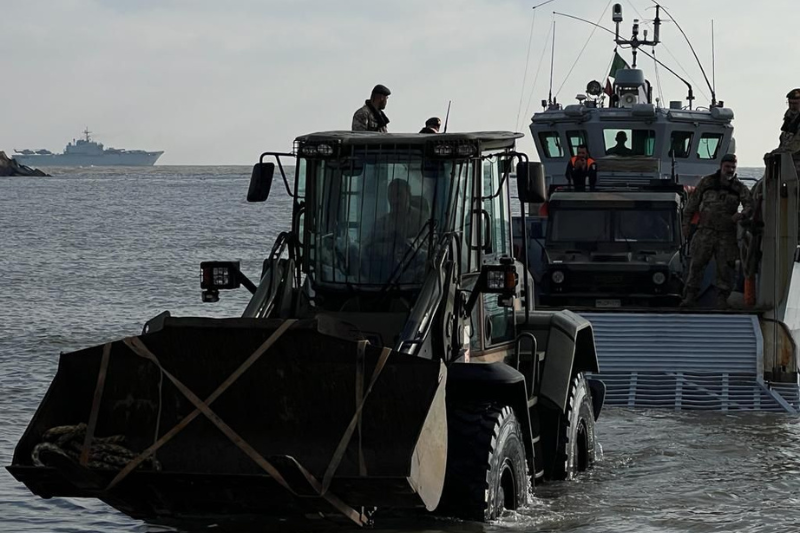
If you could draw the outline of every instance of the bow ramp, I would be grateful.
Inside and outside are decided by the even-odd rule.
[[[800,402],[797,383],[771,383],[764,380],[764,338],[758,314],[728,313],[655,313],[583,312],[583,316],[593,324],[601,372],[598,376],[608,387],[606,405],[645,408],[673,408],[677,410],[759,410],[797,413]]]

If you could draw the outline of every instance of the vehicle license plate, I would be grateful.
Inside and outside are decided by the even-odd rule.
[[[617,308],[621,307],[621,301],[618,299],[596,299],[596,307],[601,308]]]

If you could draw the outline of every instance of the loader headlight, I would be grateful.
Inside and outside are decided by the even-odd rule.
[[[558,271],[554,271],[551,275],[551,279],[555,284],[559,284],[563,283],[565,279],[565,275],[562,271],[556,270]]]
[[[483,269],[485,276],[485,285],[484,290],[488,292],[497,293],[513,293],[518,283],[518,276],[512,258],[511,262],[506,262],[499,265],[484,265]]]
[[[201,263],[202,276],[201,289],[215,289],[220,290],[235,289],[240,286],[239,276],[240,264],[238,261],[210,261]]]
[[[452,145],[444,144],[439,144],[433,147],[433,153],[438,156],[447,156],[452,155],[454,151],[454,147]]]
[[[469,144],[458,145],[457,153],[462,156],[473,155],[476,151],[476,146]]]
[[[316,146],[316,151],[318,155],[325,156],[329,156],[333,154],[333,147],[327,144],[320,144]]]
[[[652,277],[652,280],[655,285],[661,285],[665,283],[666,281],[666,275],[662,272],[655,272]]]

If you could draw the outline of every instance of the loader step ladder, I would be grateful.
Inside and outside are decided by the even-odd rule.
[[[755,410],[797,413],[800,403],[797,383],[768,384],[764,381],[762,367],[763,341],[757,314],[716,314],[592,312],[582,314],[593,326],[600,368],[600,373],[595,376],[603,380],[607,387],[606,405],[637,408],[657,408],[681,410],[707,410],[718,411]]]

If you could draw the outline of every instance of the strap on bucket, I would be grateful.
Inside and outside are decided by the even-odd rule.
[[[162,366],[157,358],[138,337],[128,337],[122,341],[136,355],[152,362],[195,407],[193,411],[153,444],[133,459],[115,476],[106,489],[109,490],[116,486],[145,460],[180,432],[193,420],[202,413],[226,436],[268,474],[293,495],[297,495],[279,471],[219,417],[209,406],[267,351],[297,320],[291,319],[283,322],[278,329],[225,380],[204,402],[179,380]],[[317,493],[345,516],[360,526],[367,525],[368,519],[334,495],[324,490],[321,483],[307,470],[294,459],[290,458]],[[96,426],[97,414],[108,365],[111,343],[104,345],[103,357],[90,418],[90,423],[82,454],[87,456],[94,430],[92,420]]]
[[[336,449],[327,468],[323,478],[322,489],[322,494],[325,494],[331,484],[333,477],[341,462],[355,430],[357,426],[360,426],[361,414],[367,399],[372,391],[374,385],[381,373],[391,353],[391,348],[384,347],[380,355],[378,361],[370,379],[367,389],[363,396],[359,401],[357,408]],[[363,366],[357,365],[357,371],[363,372]],[[359,434],[359,456],[361,455],[360,438]],[[357,381],[363,379],[363,375]],[[360,345],[358,349],[362,349]]]

